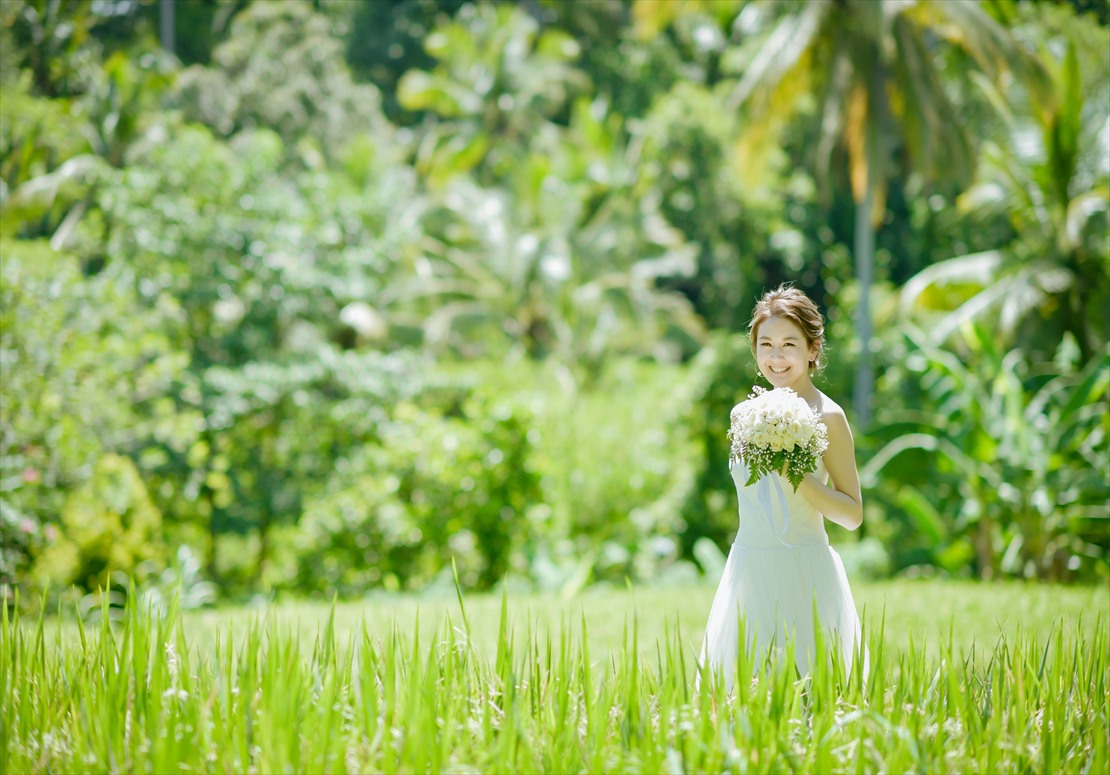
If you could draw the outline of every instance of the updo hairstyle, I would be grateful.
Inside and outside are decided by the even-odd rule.
[[[749,326],[749,336],[752,349],[755,353],[759,327],[762,323],[775,316],[789,320],[801,330],[806,340],[807,351],[816,345],[818,350],[816,358],[808,364],[811,373],[820,372],[825,367],[824,349],[825,351],[824,320],[815,303],[802,291],[784,284],[774,290],[765,293],[755,306]]]

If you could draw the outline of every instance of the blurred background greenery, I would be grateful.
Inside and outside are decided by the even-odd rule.
[[[1110,579],[1110,34],[1103,0],[950,2],[671,0],[464,2],[457,0],[5,0],[0,5],[0,528],[0,597],[83,599],[130,576],[155,599],[184,584],[187,606],[267,594],[361,596],[368,592],[449,588],[453,559],[464,587],[572,593],[590,584],[682,584],[718,574],[737,519],[726,462],[728,412],[756,380],[743,329],[756,297],[785,280],[809,292],[828,315],[829,367],[818,386],[850,408],[865,491],[866,521],[855,535],[829,527],[854,577]]]

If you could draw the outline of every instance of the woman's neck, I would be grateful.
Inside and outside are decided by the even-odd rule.
[[[790,387],[813,408],[819,408],[822,403],[823,395],[813,384],[808,375],[802,380],[800,380],[800,384],[796,384]]]

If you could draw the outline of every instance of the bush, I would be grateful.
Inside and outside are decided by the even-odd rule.
[[[0,440],[0,597],[7,598],[15,587],[33,586],[31,571],[56,581],[68,577],[48,569],[58,562],[86,579],[87,554],[81,546],[57,543],[68,530],[58,517],[77,509],[82,488],[109,485],[88,483],[98,476],[124,481],[119,487],[130,488],[126,461],[112,453],[132,450],[131,440],[151,433],[172,409],[156,397],[179,372],[181,362],[127,283],[102,273],[85,277],[77,255],[55,250],[44,240],[7,240],[0,239],[0,370],[3,407]],[[41,565],[40,554],[53,545],[53,560]],[[140,481],[135,496],[137,504],[147,493]],[[24,588],[24,600],[35,597]]]
[[[865,487],[873,487],[890,515],[895,567],[929,563],[955,575],[999,576],[1062,580],[1105,578],[1110,569],[1105,507],[1110,491],[1110,421],[1105,409],[1110,392],[1110,357],[1101,355],[1079,364],[1077,345],[1062,346],[1054,362],[1035,363],[1021,348],[1004,351],[994,344],[991,330],[969,325],[957,354],[929,343],[924,334],[910,331],[902,342],[900,364],[886,375],[887,391],[899,391],[907,408],[883,414],[888,422],[875,433],[887,442],[860,472]]]
[[[463,586],[489,588],[510,570],[525,571],[521,550],[531,541],[533,510],[539,500],[538,478],[532,467],[529,412],[508,402],[474,395],[463,403],[461,416],[448,416],[402,403],[386,427],[380,444],[369,445],[341,464],[326,494],[307,503],[300,525],[296,584],[301,590],[352,595],[372,587],[411,588],[427,583],[455,559]]]
[[[590,389],[565,391],[558,383],[539,375],[527,390],[537,410],[536,456],[544,502],[552,513],[546,535],[550,539],[535,549],[544,560],[564,569],[562,584],[583,565],[590,570],[585,578],[623,583],[625,579],[646,580],[681,554],[679,537],[685,528],[680,502],[695,466],[685,426],[674,421],[682,411],[684,391],[675,389],[688,380],[685,367],[624,359],[609,361],[600,381]]]
[[[737,527],[736,496],[728,466],[729,444],[726,437],[731,409],[749,394],[757,373],[746,336],[742,334],[717,334],[693,361],[681,423],[686,427],[694,448],[694,472],[688,483],[682,506],[682,514],[686,524],[682,537],[682,556],[697,559],[693,548],[700,538],[708,538],[719,547],[726,546],[735,534]]]
[[[133,575],[140,566],[159,573],[166,566],[166,549],[161,538],[161,515],[154,506],[135,466],[129,459],[113,454],[106,454],[97,462],[89,481],[70,494],[62,514],[62,525],[36,562],[34,576],[43,586],[73,584],[90,591],[105,583],[109,574],[117,572]]]

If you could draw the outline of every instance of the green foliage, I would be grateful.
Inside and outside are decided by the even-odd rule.
[[[31,90],[31,77],[21,72],[18,77],[0,85],[0,118],[0,177],[4,182],[6,195],[28,180],[49,172],[62,162],[87,150],[88,143],[82,132],[82,122],[71,113],[69,101],[47,99],[34,95]],[[5,212],[6,223],[9,217]]]
[[[88,203],[89,194],[95,184],[107,174],[104,163],[92,154],[81,117],[75,114],[70,101],[58,99],[51,100],[35,97],[30,92],[30,76],[25,73],[17,79],[0,87],[0,200],[3,204],[0,231],[4,236],[31,239],[54,236],[62,224],[80,217]]]
[[[669,568],[680,569],[682,557],[677,535],[685,529],[679,509],[689,466],[682,462],[686,434],[672,419],[681,408],[670,393],[681,370],[625,361],[613,366],[595,390],[565,394],[551,368],[530,366],[469,368],[461,374],[462,383],[445,392],[431,389],[414,403],[398,405],[381,428],[380,440],[345,458],[320,495],[308,501],[291,549],[300,559],[295,587],[353,595],[374,586],[416,588],[433,581],[440,587],[451,558],[458,563],[461,584],[484,589],[508,576],[516,587],[571,591],[590,581],[650,581]],[[610,399],[611,392],[623,396],[618,405]]]
[[[619,115],[638,118],[646,115],[655,99],[686,80],[701,81],[699,69],[687,60],[686,54],[691,45],[691,35],[683,36],[682,45],[671,35],[658,35],[642,39],[631,22],[633,13],[639,12],[639,6],[623,2],[567,3],[560,0],[539,0],[545,21],[572,34],[581,46],[579,65],[589,76],[598,97],[609,103]]]
[[[974,185],[959,198],[959,206],[975,224],[1003,218],[1008,224],[1010,233],[984,251],[948,259],[929,266],[904,286],[903,300],[919,321],[928,322],[937,343],[954,335],[965,321],[998,318],[998,332],[1005,342],[1030,341],[1042,352],[1052,352],[1060,335],[1067,332],[1077,341],[1085,358],[1093,357],[1110,334],[1110,323],[1103,312],[1110,303],[1110,278],[1106,258],[1110,249],[1107,224],[1110,213],[1110,161],[1105,140],[1110,110],[1110,65],[1103,37],[1091,38],[1082,21],[1066,19],[1063,31],[1044,30],[1034,35],[1052,90],[1047,95],[1015,88],[1002,89],[980,79],[978,84],[1001,117],[1001,130],[984,143],[983,162]],[[1062,46],[1062,56],[1051,51]]]
[[[37,93],[49,98],[71,95],[82,91],[90,74],[96,70],[97,47],[88,45],[90,32],[98,20],[93,3],[67,3],[56,0],[27,0],[17,3],[4,3],[0,23],[12,32],[9,40],[15,51],[5,54],[16,58],[20,66],[32,75]]]
[[[162,539],[161,515],[152,503],[137,469],[129,459],[108,453],[94,464],[89,480],[70,494],[62,510],[60,527],[54,540],[49,540],[32,573],[43,586],[65,587],[73,583],[88,590],[105,583],[109,573],[119,572],[130,575],[143,564],[158,572],[165,567],[167,551]]]
[[[518,5],[482,3],[464,6],[454,19],[438,26],[424,41],[426,52],[438,61],[433,71],[409,70],[397,84],[397,97],[402,106],[411,111],[425,111],[440,119],[421,141],[415,162],[418,170],[434,184],[473,170],[484,185],[508,175],[519,153],[546,124],[564,112],[574,96],[586,89],[590,81],[573,63],[579,53],[579,43],[560,29],[541,29],[537,21]]]
[[[265,127],[277,132],[291,149],[303,141],[320,153],[331,155],[353,137],[364,132],[376,136],[388,131],[379,112],[379,93],[371,85],[353,83],[345,61],[342,42],[333,35],[329,21],[306,3],[262,3],[254,3],[234,18],[228,37],[215,48],[210,66],[193,65],[181,74],[179,97],[186,117],[204,123],[225,137],[241,129]]]
[[[539,134],[500,187],[485,189],[460,176],[428,199],[426,274],[401,285],[398,292],[424,319],[426,342],[437,351],[448,349],[470,356],[521,348],[534,358],[556,357],[587,385],[598,377],[608,356],[620,353],[645,354],[669,361],[696,349],[704,327],[686,299],[663,284],[691,274],[693,248],[663,218],[657,201],[638,172],[639,142],[624,137],[622,122],[603,102],[575,102],[568,127]]]
[[[133,58],[118,51],[104,62],[102,69],[97,70],[88,90],[76,103],[75,112],[86,121],[88,136],[93,152],[117,167],[122,166],[127,149],[141,137],[148,123],[155,117],[165,94],[173,82],[171,64],[164,55],[149,53]]]
[[[0,428],[0,500],[4,532],[2,574],[6,598],[60,529],[59,517],[67,513],[67,502],[94,476],[98,466],[108,466],[100,475],[126,480],[108,488],[139,510],[140,522],[146,522],[141,482],[132,482],[124,462],[105,453],[130,449],[134,439],[156,431],[161,423],[172,422],[166,407],[154,398],[165,392],[182,362],[129,288],[106,277],[83,277],[75,257],[54,251],[42,241],[0,241],[0,368],[3,378],[4,410]],[[95,491],[84,490],[86,502]],[[152,542],[160,540],[160,531],[155,531]],[[73,577],[83,584],[88,576]],[[129,547],[127,557],[137,556]],[[45,577],[55,575],[47,567]]]
[[[644,139],[643,174],[651,179],[654,190],[661,199],[660,214],[697,248],[696,271],[669,282],[689,295],[695,309],[711,328],[736,330],[746,325],[747,302],[769,280],[758,257],[772,249],[766,239],[770,230],[780,232],[771,238],[772,244],[785,244],[794,234],[788,234],[786,225],[774,223],[783,205],[779,194],[754,196],[742,183],[736,169],[734,151],[737,121],[720,89],[714,90],[684,81],[656,100],[636,134]],[[784,189],[796,188],[785,184]]]
[[[163,460],[159,478],[182,489],[187,508],[197,509],[206,520],[213,554],[217,554],[221,543],[236,550],[223,568],[214,555],[210,563],[226,589],[242,593],[280,583],[285,577],[273,567],[275,543],[281,539],[275,528],[295,526],[313,498],[328,490],[328,479],[347,450],[357,450],[378,437],[388,416],[382,406],[404,400],[423,386],[406,357],[345,353],[323,346],[316,360],[246,364],[241,370],[211,366],[203,376],[205,419],[202,432],[184,455]],[[182,468],[192,476],[181,483]]]
[[[324,4],[325,8],[344,17],[346,28],[346,58],[357,79],[377,84],[383,93],[383,107],[392,121],[405,121],[405,114],[397,100],[397,83],[404,73],[413,68],[430,69],[435,61],[424,50],[424,40],[443,16],[453,16],[468,3],[464,0],[384,0],[367,3],[351,3],[344,0],[332,0]]]
[[[1106,504],[1110,494],[1110,423],[1106,409],[1110,397],[1110,358],[1104,355],[1081,365],[1068,360],[1079,354],[1073,341],[1056,363],[1031,365],[1022,350],[995,350],[990,332],[970,328],[959,355],[931,345],[921,333],[907,335],[904,345],[905,372],[887,376],[918,395],[923,408],[890,412],[884,435],[892,438],[867,464],[861,473],[865,486],[876,488],[892,512],[906,515],[893,539],[902,563],[920,549],[928,560],[958,576],[973,572],[984,579],[1000,574],[1034,578],[1105,577],[1109,571]],[[923,468],[934,473],[924,482],[919,474]]]
[[[529,398],[537,408],[536,464],[541,474],[544,509],[550,514],[547,532],[531,559],[536,587],[569,591],[589,580],[622,584],[630,580],[645,583],[656,582],[690,556],[683,554],[682,535],[687,529],[680,506],[696,462],[684,428],[674,420],[685,410],[675,385],[686,376],[680,367],[621,360],[612,362],[599,383],[590,390],[567,390],[551,377],[534,385]]]
[[[193,542],[207,534],[208,572],[217,571],[216,545],[221,534],[258,532],[257,557],[235,586],[256,586],[265,574],[270,551],[269,530],[275,525],[296,523],[305,498],[314,495],[333,468],[338,452],[371,439],[383,415],[381,407],[404,381],[419,385],[403,362],[360,347],[380,343],[390,330],[371,304],[395,269],[396,255],[417,239],[405,214],[411,204],[391,198],[406,190],[411,181],[396,165],[388,143],[367,138],[352,143],[340,157],[343,167],[329,174],[319,171],[288,176],[283,173],[287,148],[279,136],[268,130],[243,130],[226,144],[201,126],[174,126],[157,127],[134,151],[133,163],[104,199],[113,229],[109,246],[118,259],[106,269],[153,302],[162,326],[190,360],[169,394],[182,421],[143,445],[143,457],[163,507],[179,525],[192,525]]]
[[[456,561],[463,585],[489,588],[511,570],[524,575],[529,570],[522,551],[534,552],[539,478],[532,463],[531,417],[524,407],[474,396],[465,401],[458,417],[427,413],[410,404],[398,406],[382,432],[381,442],[343,460],[323,495],[306,503],[297,541],[297,589],[351,595],[375,586],[413,588],[427,583]]]
[[[204,578],[202,565],[195,553],[188,545],[181,545],[168,567],[156,574],[143,573],[141,579],[143,591],[140,603],[143,607],[150,606],[153,610],[166,611],[175,604],[178,610],[187,611],[214,604],[218,596],[218,589],[214,584]],[[144,571],[151,570],[148,566]]]
[[[730,444],[727,436],[731,409],[749,394],[757,373],[749,341],[745,335],[720,333],[716,335],[693,361],[686,396],[687,411],[680,417],[695,449],[696,467],[693,478],[688,482],[682,513],[687,526],[683,538],[683,554],[692,557],[695,540],[705,535],[719,547],[729,544],[736,530],[735,489],[729,471]]]

